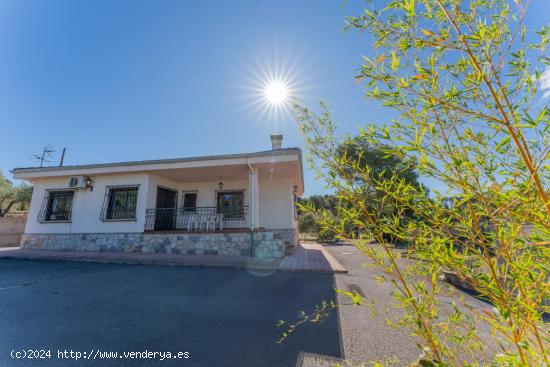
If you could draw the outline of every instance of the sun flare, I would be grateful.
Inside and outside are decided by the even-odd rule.
[[[261,129],[269,128],[274,133],[296,126],[292,106],[303,99],[305,91],[312,87],[306,83],[311,79],[310,72],[311,68],[307,68],[301,57],[299,52],[280,52],[276,46],[268,53],[262,52],[255,48],[252,53],[254,57],[250,57],[251,64],[244,67],[240,80],[234,83],[240,91],[234,95],[240,99],[236,104],[240,106],[239,110],[249,110],[253,115],[252,119],[257,121],[256,128]]]
[[[274,106],[278,106],[284,104],[288,101],[289,97],[289,88],[285,82],[281,80],[270,80],[266,85],[264,91],[264,98],[270,105]]]

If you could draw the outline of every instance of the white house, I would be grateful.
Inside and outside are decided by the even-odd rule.
[[[144,252],[222,255],[231,256],[282,257],[286,249],[297,244],[297,229],[295,200],[304,190],[301,152],[300,148],[281,148],[282,135],[271,135],[272,150],[252,153],[102,164],[36,168],[17,168],[12,171],[15,178],[32,182],[34,188],[25,232],[20,247],[40,249],[92,251]]]

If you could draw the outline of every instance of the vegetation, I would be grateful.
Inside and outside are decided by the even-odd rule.
[[[313,195],[307,198],[298,198],[297,206],[298,210],[298,226],[299,232],[302,236],[306,236],[310,235],[315,237],[316,241],[321,242],[330,242],[335,240],[335,233],[326,228],[322,228],[315,222],[315,215],[309,210],[306,208],[310,207],[314,208],[318,211],[323,211],[325,216],[333,216],[337,214],[338,201],[335,195]]]
[[[30,204],[32,193],[32,186],[26,185],[14,186],[0,171],[0,217],[4,217],[8,213],[13,210],[27,210]]]
[[[416,161],[403,155],[398,149],[379,144],[373,144],[361,136],[347,138],[336,147],[336,153],[339,159],[352,160],[363,169],[370,169],[371,175],[380,181],[395,175],[414,187],[427,189],[418,182],[419,176],[415,169]],[[307,233],[314,234],[320,242],[334,241],[336,233],[326,226],[318,226],[312,213],[322,211],[323,215],[341,223],[345,227],[347,232],[355,231],[357,235],[361,229],[350,221],[345,222],[345,217],[340,217],[339,212],[346,203],[340,200],[337,195],[314,195],[308,198],[300,199],[298,203],[299,215],[299,227],[300,233]],[[364,194],[361,199],[365,205],[371,207],[380,205],[380,192],[373,186],[371,181],[366,181],[350,167],[344,167],[345,175],[351,179],[357,187],[361,187]],[[384,205],[384,215],[395,210],[388,205]]]
[[[486,323],[493,331],[493,342],[502,351],[491,356],[490,366],[549,366],[549,330],[542,320],[543,313],[548,313],[550,256],[550,110],[539,102],[538,86],[543,68],[550,63],[543,55],[550,36],[550,25],[531,36],[523,24],[528,6],[519,1],[493,0],[395,0],[384,3],[368,1],[364,13],[347,19],[347,29],[364,31],[372,37],[376,53],[373,57],[365,57],[357,80],[364,84],[367,97],[397,111],[398,117],[386,125],[367,125],[358,132],[360,140],[406,162],[413,162],[419,173],[444,188],[441,192],[432,188],[430,194],[414,179],[408,180],[398,173],[408,170],[409,164],[397,171],[384,170],[382,175],[356,154],[342,154],[342,148],[354,141],[336,136],[334,122],[326,104],[318,114],[301,105],[294,106],[309,152],[308,163],[337,195],[338,205],[334,215],[307,205],[302,208],[315,217],[316,226],[344,238],[351,238],[395,286],[395,303],[406,312],[400,320],[391,320],[393,325],[411,330],[423,355],[420,365],[445,366],[481,365],[479,356],[488,353],[487,342],[478,339],[479,322]],[[452,305],[451,313],[442,313],[445,287],[439,279],[446,272],[452,272],[494,305],[492,313]],[[406,239],[417,262],[406,268],[392,245]],[[381,244],[376,246],[366,243],[372,236]]]

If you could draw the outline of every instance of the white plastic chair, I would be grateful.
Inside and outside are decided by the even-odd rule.
[[[216,217],[216,221],[220,230],[223,230],[223,214],[217,214]]]
[[[206,216],[206,230],[208,231],[212,231],[216,229],[216,216],[214,215],[210,215]]]
[[[196,229],[197,227],[197,221],[198,217],[197,214],[188,214],[186,215],[187,219],[187,231],[191,231]]]
[[[198,226],[199,224],[199,231],[208,230],[208,216],[205,214],[201,214],[200,216],[199,214]]]

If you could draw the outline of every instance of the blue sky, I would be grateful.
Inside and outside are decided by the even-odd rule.
[[[345,15],[359,13],[362,3],[350,0],[343,9],[341,1],[135,1],[77,1],[69,0],[41,1],[1,0],[0,5],[0,122],[1,126],[0,169],[9,176],[8,169],[37,165],[30,157],[49,143],[56,149],[56,159],[63,146],[68,148],[65,164],[79,164],[193,156],[266,150],[270,148],[269,133],[280,132],[285,136],[284,146],[303,146],[295,123],[290,116],[264,114],[252,89],[267,74],[282,70],[292,78],[302,100],[310,104],[321,98],[330,103],[342,133],[356,131],[357,125],[388,120],[392,112],[364,99],[361,85],[354,84],[353,77],[358,70],[362,54],[370,54],[371,46],[366,35],[356,32],[342,32]],[[548,21],[549,12],[543,0],[533,0],[528,25],[537,26]],[[322,183],[315,181],[311,172],[306,172],[306,195],[324,192]]]

